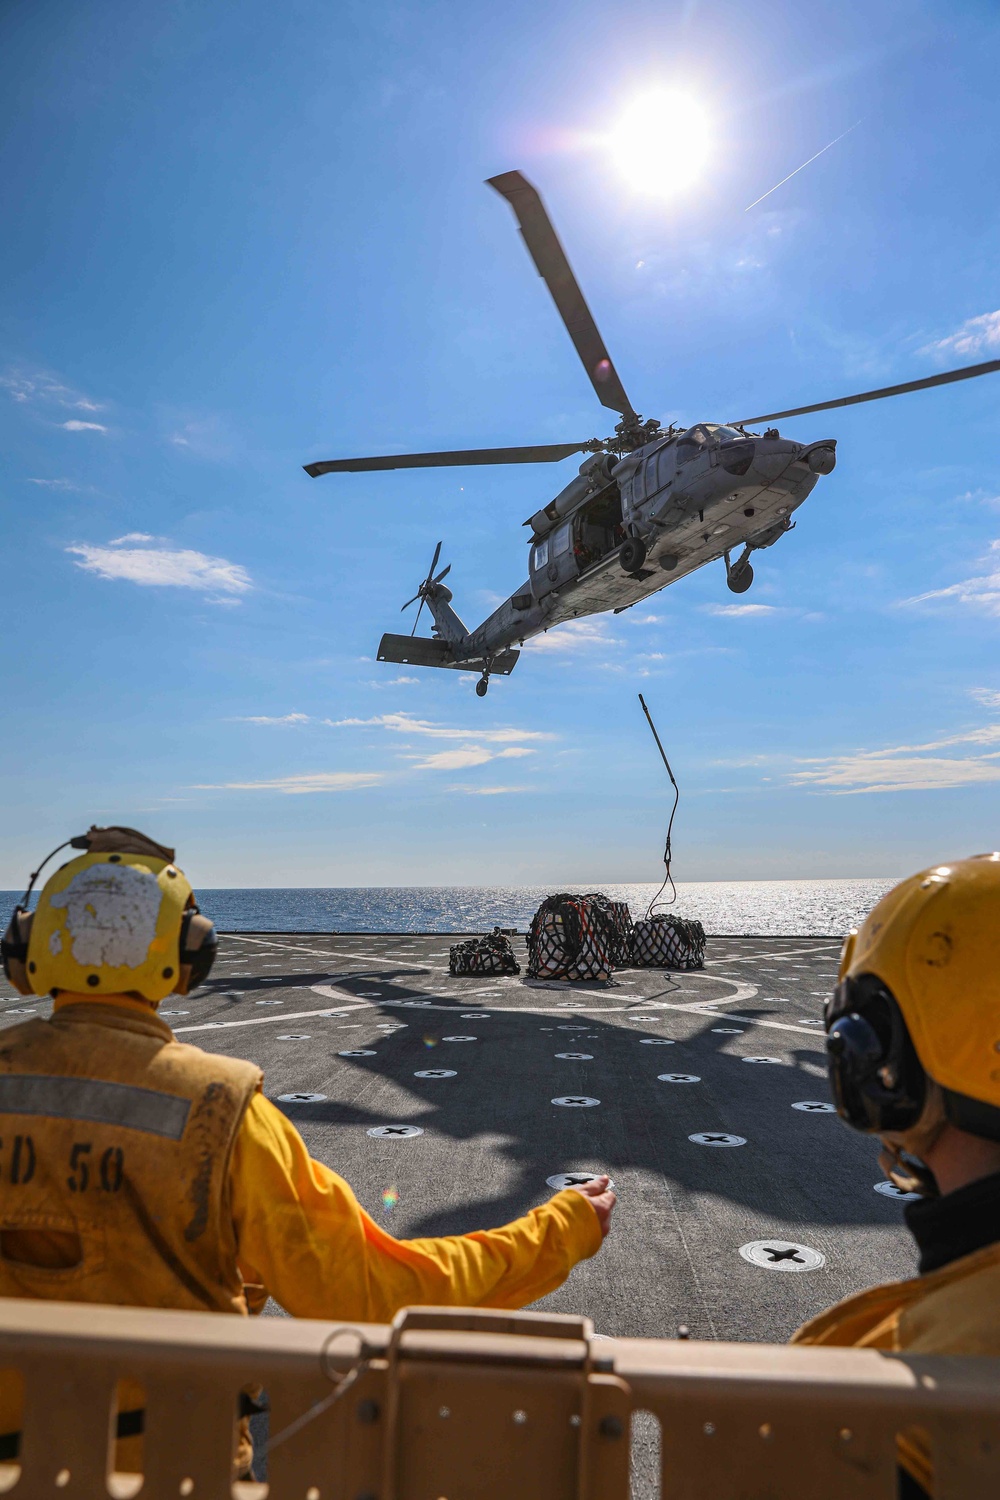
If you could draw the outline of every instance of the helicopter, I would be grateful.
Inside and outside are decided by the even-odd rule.
[[[427,576],[403,609],[419,604],[411,635],[383,634],[378,651],[379,662],[478,672],[476,693],[485,696],[492,675],[510,675],[526,640],[561,623],[607,611],[619,613],[699,568],[722,559],[729,590],[741,595],[753,584],[752,554],[773,545],[795,525],[792,515],[836,464],[836,439],[824,438],[805,444],[783,437],[775,426],[754,432],[756,425],[898,395],[1000,371],[999,359],[913,381],[806,406],[723,423],[700,422],[683,430],[641,417],[632,406],[537,189],[517,170],[486,180],[510,204],[535,267],[546,284],[600,403],[620,416],[612,436],[573,443],[391,455],[313,462],[303,466],[309,475],[453,466],[558,462],[578,453],[586,454],[577,474],[552,500],[522,524],[530,528],[528,579],[479,625],[470,631],[452,607],[453,593],[444,583],[451,564],[435,575],[443,544],[438,542]],[[415,632],[425,603],[433,618],[433,636],[419,638]]]

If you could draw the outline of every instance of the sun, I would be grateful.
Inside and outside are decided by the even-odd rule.
[[[709,154],[710,132],[705,110],[694,100],[681,92],[663,89],[640,96],[628,107],[607,137],[608,149],[618,169],[633,188],[659,196],[668,196],[688,187],[700,176]]]

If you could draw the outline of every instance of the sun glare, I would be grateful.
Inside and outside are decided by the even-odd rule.
[[[613,160],[626,179],[635,189],[662,196],[668,196],[691,185],[701,173],[708,155],[709,145],[708,124],[704,110],[688,96],[678,92],[662,90],[641,96],[629,106],[609,135],[608,144]]]

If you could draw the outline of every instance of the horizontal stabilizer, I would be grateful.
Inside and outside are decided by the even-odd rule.
[[[386,633],[381,639],[378,651],[378,660],[398,664],[472,671],[482,674],[486,664],[482,657],[472,657],[456,660],[451,645],[443,640]],[[510,675],[520,654],[518,650],[505,650],[494,658],[489,669],[492,675]]]

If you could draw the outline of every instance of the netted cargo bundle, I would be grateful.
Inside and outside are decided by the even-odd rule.
[[[702,969],[704,962],[706,937],[702,924],[696,920],[688,920],[672,915],[658,915],[635,922],[632,932],[632,962],[635,966],[684,970]]]
[[[467,975],[520,974],[520,969],[508,936],[497,926],[491,934],[470,939],[450,947],[449,973],[454,976]]]
[[[614,971],[615,957],[621,947],[609,901],[603,897],[562,893],[546,898],[535,913],[528,935],[528,975],[533,978],[579,980],[607,980]]]
[[[628,904],[624,902],[612,901],[602,896],[595,896],[588,899],[606,903],[612,925],[613,939],[611,956],[614,968],[628,966],[631,961],[633,922]]]

